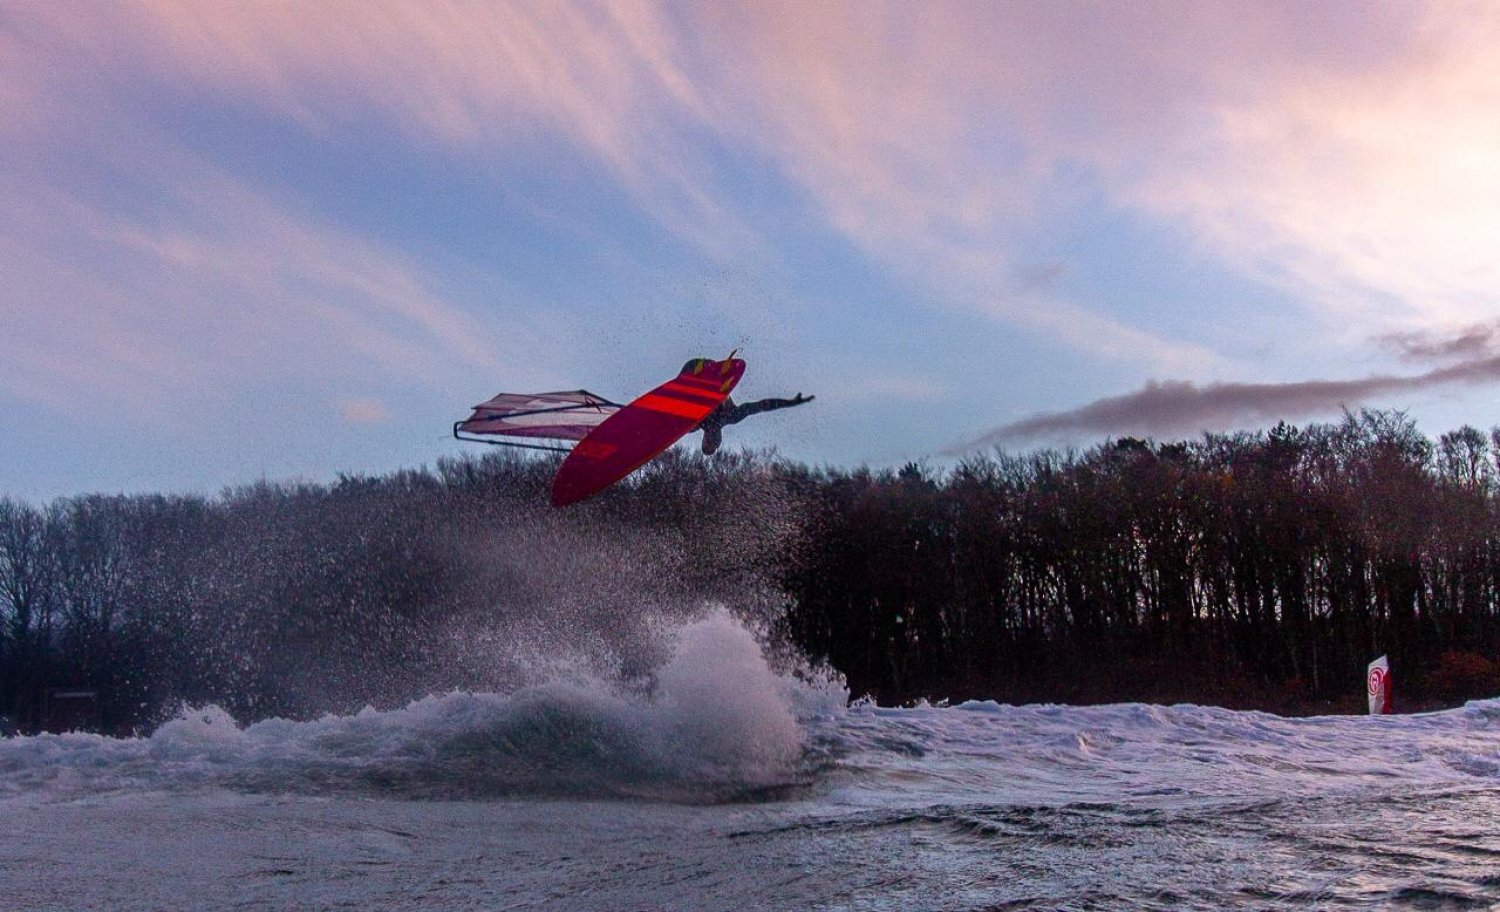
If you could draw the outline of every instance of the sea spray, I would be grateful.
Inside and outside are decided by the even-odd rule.
[[[57,800],[122,789],[183,790],[216,789],[307,794],[366,794],[435,799],[532,796],[647,799],[698,803],[741,799],[806,781],[804,730],[798,720],[798,705],[826,707],[830,699],[824,689],[772,670],[753,635],[721,606],[674,631],[670,656],[648,686],[629,686],[579,671],[507,693],[455,692],[427,696],[397,708],[305,720],[269,719],[241,727],[219,706],[186,709],[147,737],[118,739],[92,735],[46,735],[0,741],[0,770],[9,770],[8,795],[32,792]]]
[[[420,658],[391,674],[397,680],[387,691],[405,699],[373,701],[387,707],[402,705],[411,697],[455,690],[507,692],[564,678],[588,677],[616,681],[629,689],[650,680],[671,657],[678,633],[720,604],[757,636],[778,672],[806,664],[778,626],[789,602],[780,577],[785,555],[795,552],[804,530],[806,503],[768,472],[754,470],[755,459],[727,453],[713,463],[685,460],[707,476],[688,501],[699,506],[689,511],[665,508],[681,499],[648,499],[627,507],[605,500],[576,510],[473,516],[448,528],[444,549],[464,570],[447,609],[436,614]],[[632,483],[646,486],[671,482],[677,475],[663,472],[662,465],[678,465],[685,457],[669,453]],[[365,690],[345,687],[319,707],[352,711],[370,699],[347,700]]]
[[[785,778],[803,749],[803,735],[787,699],[782,680],[771,671],[754,637],[723,608],[716,608],[703,619],[681,628],[672,660],[658,673],[659,698],[654,705],[664,728],[675,733],[691,778],[769,785]]]

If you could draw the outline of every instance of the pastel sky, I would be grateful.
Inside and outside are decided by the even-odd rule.
[[[93,491],[216,491],[228,484],[414,467],[463,450],[448,425],[495,392],[583,388],[623,401],[667,378],[690,356],[740,353],[749,362],[742,397],[816,393],[816,403],[735,426],[727,439],[818,464],[890,466],[925,458],[941,464],[973,446],[1087,445],[1123,433],[1167,438],[1336,417],[1341,407],[1405,408],[1429,434],[1500,420],[1500,6],[1490,2],[567,3],[175,0],[19,1],[0,5],[0,494],[36,499]]]

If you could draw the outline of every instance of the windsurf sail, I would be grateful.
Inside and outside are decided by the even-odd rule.
[[[501,393],[475,407],[470,418],[453,423],[453,434],[456,439],[530,449],[570,452],[572,447],[517,441],[530,440],[580,441],[593,429],[620,410],[622,406],[585,390],[539,393]]]
[[[1370,714],[1392,714],[1390,669],[1387,656],[1382,656],[1371,662],[1367,668],[1367,690]]]

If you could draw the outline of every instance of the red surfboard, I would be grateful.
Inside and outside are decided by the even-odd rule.
[[[602,422],[574,447],[562,464],[553,482],[551,501],[554,506],[566,506],[593,495],[635,471],[693,429],[727,397],[743,375],[746,365],[742,359],[731,358],[720,361],[704,359],[693,360],[677,377],[642,395]]]

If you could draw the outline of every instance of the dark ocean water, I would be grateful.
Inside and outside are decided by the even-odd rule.
[[[214,707],[190,711],[146,737],[46,736],[0,741],[0,891],[6,909],[1209,909],[1500,909],[1500,700],[1419,716],[1293,719],[1192,706],[1014,707],[987,703],[896,709],[854,704],[834,682],[812,683],[772,672],[749,633],[721,611],[683,628],[651,691],[625,691],[580,675],[505,694],[442,693],[391,711],[242,726]]]

